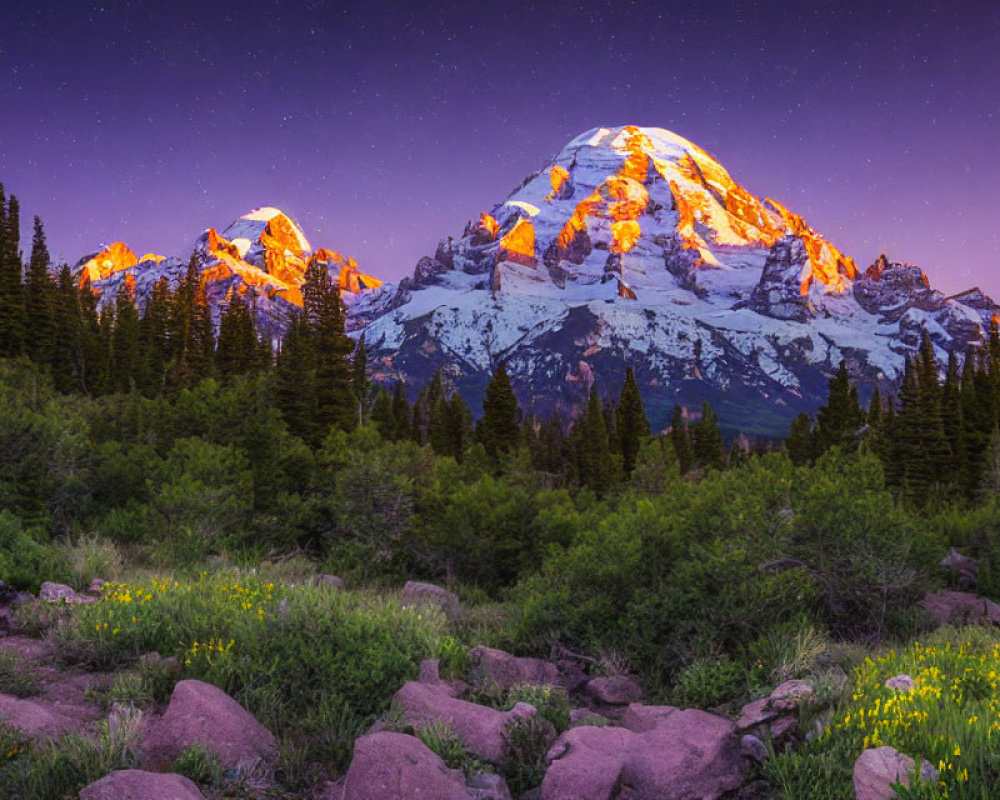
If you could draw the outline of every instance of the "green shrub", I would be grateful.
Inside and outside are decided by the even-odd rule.
[[[672,692],[672,703],[685,707],[710,708],[740,698],[747,690],[747,671],[744,666],[724,655],[716,658],[704,658],[695,660],[681,671]]]
[[[570,707],[567,692],[561,687],[530,684],[519,684],[512,687],[507,693],[503,708],[510,711],[518,702],[523,702],[531,705],[536,708],[540,717],[552,724],[557,734],[566,730],[570,723]]]
[[[0,693],[9,694],[24,698],[39,694],[41,689],[37,672],[18,651],[6,648],[0,648]]]
[[[37,593],[42,581],[67,582],[70,578],[69,566],[59,550],[46,542],[44,534],[37,530],[26,530],[19,519],[8,511],[0,511],[0,580],[17,589]]]
[[[63,552],[71,574],[71,582],[77,589],[87,588],[93,579],[99,578],[109,582],[117,579],[121,571],[124,559],[121,553],[112,541],[103,538],[95,534],[83,535],[63,543],[60,548]]]
[[[172,771],[188,778],[198,784],[212,786],[221,786],[224,774],[217,756],[196,745],[186,749],[178,755],[172,767]]]
[[[450,769],[463,768],[467,759],[466,752],[461,740],[451,727],[441,722],[435,722],[417,729],[417,736],[428,748],[440,757]]]
[[[551,726],[545,721],[536,717],[512,719],[508,722],[505,730],[504,737],[508,752],[507,759],[501,771],[512,794],[518,796],[540,785],[545,774],[546,766],[546,756],[552,737]]]

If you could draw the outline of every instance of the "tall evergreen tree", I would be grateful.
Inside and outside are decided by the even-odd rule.
[[[142,366],[139,334],[139,319],[133,298],[127,288],[123,286],[116,297],[115,302],[111,346],[111,384],[114,391],[125,393],[130,391],[142,382],[141,373]]]
[[[0,184],[0,357],[8,357],[18,355],[23,352],[25,340],[25,326],[20,238],[19,204],[16,197],[12,195],[4,206],[4,188]]]
[[[291,314],[276,360],[273,385],[274,401],[290,431],[310,443],[317,445],[325,434],[317,428],[315,420],[315,396],[314,387],[315,375],[313,342],[302,313]]]
[[[226,381],[255,372],[263,367],[262,346],[258,339],[252,315],[242,296],[235,292],[220,317],[219,335],[216,351],[216,368],[220,378]]]
[[[693,448],[695,460],[700,466],[706,469],[711,468],[719,470],[725,469],[725,454],[721,434],[714,411],[708,402],[702,404],[701,417],[693,429]]]
[[[47,246],[45,232],[40,218],[35,216],[33,222],[33,233],[32,246],[25,278],[24,295],[24,314],[30,326],[30,336],[25,337],[25,352],[38,364],[47,365],[51,362],[54,344],[54,316],[55,288],[50,273],[51,259]]]
[[[851,384],[845,360],[841,360],[836,376],[829,381],[827,404],[819,408],[817,415],[817,444],[820,451],[824,451],[834,446],[850,451],[856,447],[855,434],[862,424],[863,420],[856,390]]]
[[[649,435],[650,430],[648,420],[632,367],[628,367],[616,412],[616,432],[623,461],[623,468],[627,477],[634,471],[641,447]]]
[[[171,346],[171,296],[166,278],[161,278],[153,287],[147,301],[145,313],[140,321],[140,345],[144,367],[142,384],[140,388],[146,395],[153,396],[160,394],[164,388],[173,354]]]
[[[53,298],[53,338],[50,362],[54,385],[57,390],[63,393],[85,390],[83,379],[83,349],[82,330],[78,291],[68,266],[64,264],[60,269]]]
[[[508,452],[516,447],[519,436],[519,409],[505,365],[502,361],[495,370],[489,383],[486,388],[483,404],[483,415],[476,428],[476,438],[484,447],[490,456],[495,456],[501,452]]]
[[[322,440],[332,429],[351,430],[355,426],[357,418],[351,383],[351,371],[348,359],[354,348],[354,343],[345,333],[343,313],[339,287],[332,282],[326,267],[314,260],[307,268],[303,285],[303,317],[307,334],[312,340],[315,368],[314,388],[315,396],[315,425]]]
[[[801,413],[795,417],[791,425],[790,432],[785,444],[788,455],[794,465],[801,466],[811,463],[815,456],[815,437],[812,421],[807,414]]]
[[[352,363],[352,388],[355,399],[359,424],[364,424],[368,416],[370,404],[370,382],[368,374],[367,351],[365,341],[365,336],[362,332],[355,350]]]
[[[412,410],[407,395],[404,383],[400,380],[394,384],[391,400],[391,412],[393,421],[391,439],[398,441],[409,439],[416,439],[412,416]]]
[[[577,478],[580,485],[590,489],[599,495],[603,494],[612,485],[614,478],[614,469],[607,426],[602,401],[595,385],[590,392],[586,413],[574,423],[571,439],[575,455]]]
[[[690,434],[681,405],[675,405],[670,425],[670,434],[681,475],[688,473],[694,466],[694,454]]]

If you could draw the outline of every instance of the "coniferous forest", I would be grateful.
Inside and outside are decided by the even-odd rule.
[[[537,417],[518,406],[506,364],[498,362],[481,408],[469,408],[441,370],[422,387],[373,382],[364,343],[346,335],[340,293],[323,267],[307,272],[302,307],[279,344],[259,338],[250,307],[236,295],[214,326],[196,258],[175,290],[159,283],[141,313],[127,289],[101,310],[90,286],[50,259],[43,223],[35,216],[31,244],[20,242],[20,204],[0,189],[0,574],[4,597],[55,582],[84,591],[95,577],[109,581],[97,603],[20,605],[4,623],[17,635],[45,635],[59,667],[101,674],[90,699],[123,718],[166,703],[179,679],[198,678],[226,690],[278,737],[266,794],[228,773],[204,751],[186,750],[174,766],[213,797],[314,796],[348,770],[354,740],[378,720],[385,730],[415,730],[389,707],[393,696],[427,658],[437,658],[443,678],[468,677],[470,648],[482,644],[527,657],[576,662],[587,676],[631,676],[646,703],[706,709],[730,718],[786,680],[803,680],[812,687],[791,731],[761,737],[766,753],[748,769],[738,797],[853,798],[851,768],[861,750],[888,741],[929,761],[939,777],[905,797],[987,797],[1000,780],[995,693],[998,654],[988,629],[961,626],[979,614],[969,607],[942,629],[924,598],[945,588],[1000,602],[1000,331],[995,320],[979,348],[941,364],[927,331],[898,385],[862,404],[844,363],[830,380],[826,404],[795,420],[784,442],[725,441],[711,407],[676,409],[667,431],[651,431],[633,370],[619,387],[597,382],[576,417]],[[0,725],[0,782],[18,797],[66,797],[134,757],[107,726],[98,744],[70,736],[42,742]],[[497,764],[469,752],[446,726],[415,731],[451,768],[502,773],[515,797],[541,785],[549,738],[529,725],[507,731],[516,756]],[[408,581],[432,582],[457,594],[460,614],[411,613],[397,591]],[[0,694],[43,695],[44,679],[8,653],[0,658]],[[570,725],[567,694],[534,688],[528,700],[546,712],[554,734]],[[529,689],[477,684],[466,697],[508,711]],[[884,681],[906,671],[918,686],[900,701]],[[349,591],[324,590],[320,576],[337,575]]]

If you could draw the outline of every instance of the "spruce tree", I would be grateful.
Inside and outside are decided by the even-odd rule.
[[[368,374],[367,353],[364,334],[362,332],[355,350],[352,363],[352,388],[355,399],[359,424],[364,424],[368,416],[370,400],[370,382]]]
[[[25,277],[24,296],[24,314],[30,326],[30,336],[25,337],[25,351],[33,361],[41,365],[47,365],[51,362],[54,344],[54,315],[55,289],[50,273],[51,260],[42,223],[39,217],[35,216],[33,222],[33,232],[32,247]]]
[[[704,469],[710,468],[720,470],[724,469],[725,463],[725,454],[721,434],[714,411],[708,402],[703,402],[701,417],[694,427],[693,436],[693,448],[695,461]]]
[[[327,433],[317,428],[315,414],[315,395],[314,386],[315,376],[313,342],[302,314],[297,312],[291,315],[276,360],[273,385],[274,401],[290,431],[312,445],[318,444]]]
[[[111,387],[114,392],[127,393],[141,383],[141,371],[142,367],[139,334],[139,318],[131,293],[123,286],[115,299],[111,346]]]
[[[486,388],[483,404],[483,415],[476,428],[476,437],[491,457],[495,457],[498,453],[510,451],[516,447],[519,436],[519,409],[505,365],[502,361],[495,370],[489,383]]]
[[[348,359],[354,348],[354,343],[345,333],[342,305],[339,288],[332,282],[326,267],[319,262],[311,262],[306,271],[302,291],[305,329],[312,342],[315,368],[314,386],[315,398],[315,425],[321,441],[332,429],[350,430],[355,427],[357,419],[351,383],[351,371]]]
[[[471,411],[459,392],[454,391],[447,403],[447,426],[449,441],[449,455],[461,462],[472,437],[473,428]]]
[[[862,423],[862,416],[856,390],[851,384],[845,360],[841,360],[836,376],[829,381],[827,404],[819,408],[817,414],[817,447],[821,453],[832,447],[836,446],[846,450],[853,450],[856,446],[855,434]]]
[[[416,440],[412,416],[412,412],[404,383],[400,380],[394,384],[391,400],[391,412],[393,421],[391,438],[396,441],[411,439]]]
[[[670,425],[670,434],[681,475],[688,473],[694,466],[694,454],[690,434],[681,405],[675,405]]]
[[[156,396],[163,391],[173,356],[171,348],[171,296],[166,278],[161,278],[153,287],[147,301],[145,313],[140,321],[140,345],[144,367],[143,381],[140,388],[147,396]]]
[[[800,413],[792,422],[789,434],[785,444],[789,458],[795,466],[803,466],[811,463],[815,456],[815,437],[812,421],[806,413]]]
[[[379,387],[374,397],[369,418],[382,438],[390,441],[395,439],[392,411],[392,397],[385,387]]]
[[[66,393],[85,390],[83,379],[83,342],[78,289],[68,266],[64,264],[59,271],[53,301],[53,340],[50,364],[54,386],[59,392]]]
[[[0,357],[9,357],[18,355],[23,352],[25,337],[25,323],[23,297],[22,268],[20,247],[19,204],[16,197],[11,195],[5,207],[3,188],[0,184]]]
[[[611,454],[610,443],[602,401],[595,385],[590,392],[586,413],[574,423],[571,439],[575,454],[576,470],[578,483],[600,495],[607,491],[614,481],[614,467]]]
[[[632,367],[628,367],[616,412],[616,432],[623,461],[623,468],[627,477],[634,471],[641,447],[649,435],[650,430],[648,420]]]
[[[255,372],[262,367],[261,346],[257,336],[253,319],[250,311],[241,295],[235,292],[220,317],[219,335],[216,351],[216,369],[221,379],[227,381]]]

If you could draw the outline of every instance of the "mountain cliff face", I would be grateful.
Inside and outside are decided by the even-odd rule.
[[[263,207],[239,217],[220,233],[209,227],[195,242],[194,254],[205,281],[206,292],[216,323],[222,310],[234,295],[241,295],[255,311],[258,327],[264,335],[277,339],[282,335],[290,313],[302,305],[301,287],[308,267],[315,262],[323,265],[340,288],[345,305],[349,307],[360,292],[379,293],[382,282],[362,273],[355,260],[325,248],[313,249],[299,226],[277,208]],[[98,253],[81,259],[75,269],[82,286],[88,282],[104,304],[112,301],[124,287],[142,308],[156,283],[165,278],[173,290],[189,268],[187,261],[150,254],[139,257],[123,243],[116,242]]]
[[[664,129],[630,127],[594,129],[571,141],[553,161],[455,238],[446,239],[396,288],[360,295],[350,310],[383,377],[401,376],[419,385],[442,366],[475,408],[493,367],[505,360],[524,407],[544,413],[558,406],[577,406],[597,379],[602,392],[618,391],[626,366],[634,365],[653,425],[662,426],[676,401],[691,407],[710,400],[727,429],[784,435],[790,418],[801,410],[812,411],[825,399],[827,381],[842,360],[866,390],[895,381],[925,328],[942,353],[977,346],[997,305],[976,289],[950,299],[932,290],[920,268],[880,260],[864,272],[802,219],[773,199],[758,199],[739,186],[719,162],[692,143]]]

